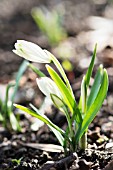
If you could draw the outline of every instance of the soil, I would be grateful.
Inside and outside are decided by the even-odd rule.
[[[76,99],[78,100],[80,93],[80,84],[89,62],[91,58],[93,42],[99,38],[101,45],[99,43],[97,54],[97,58],[93,74],[95,73],[99,64],[102,63],[108,72],[109,78],[109,85],[108,94],[100,111],[91,124],[88,131],[88,148],[84,151],[79,150],[75,153],[71,153],[67,156],[59,149],[55,150],[54,145],[59,145],[59,144],[53,133],[49,130],[47,126],[42,124],[38,127],[40,123],[39,121],[26,114],[22,113],[15,109],[15,115],[18,111],[20,115],[20,123],[22,128],[22,132],[16,132],[5,129],[1,122],[0,127],[0,170],[58,170],[62,169],[69,170],[113,170],[113,87],[113,45],[111,39],[113,32],[106,31],[102,36],[95,33],[96,28],[94,20],[98,23],[101,21],[105,24],[103,27],[107,24],[112,23],[113,15],[112,9],[113,7],[112,1],[96,1],[88,0],[86,3],[84,0],[76,1],[38,0],[39,1],[21,0],[16,1],[14,0],[2,0],[0,3],[0,35],[1,39],[0,44],[0,97],[4,99],[4,88],[6,87],[7,83],[13,81],[23,58],[16,56],[12,53],[13,46],[17,39],[24,39],[39,44],[42,48],[46,48],[55,54],[62,63],[64,59],[64,55],[60,56],[59,50],[62,46],[64,51],[69,47],[73,47],[69,52],[70,56],[69,60],[73,68],[71,71],[65,71],[71,83]],[[30,14],[32,8],[36,6],[40,7],[40,6],[44,5],[49,9],[60,8],[61,3],[65,8],[63,23],[62,23],[68,35],[66,39],[57,46],[51,46],[48,41],[47,37],[41,33],[41,32],[34,22]],[[42,103],[44,97],[39,90],[35,81],[37,75],[29,69],[23,74],[18,92],[16,96],[15,102],[27,106],[32,102],[35,106],[39,107]],[[56,109],[53,105],[48,105],[44,110],[45,114],[57,125],[64,129],[66,126],[65,116]],[[39,64],[37,66],[47,74],[45,67]],[[100,20],[97,21],[97,18],[93,18],[92,16],[98,16]],[[86,34],[91,35],[91,37],[86,38]],[[101,39],[107,35],[107,40]],[[32,124],[37,124],[34,130]],[[91,24],[88,24],[90,20]],[[98,38],[95,40],[94,37]]]

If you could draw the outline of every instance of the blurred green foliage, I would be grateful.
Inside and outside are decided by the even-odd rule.
[[[52,12],[48,10],[45,8],[33,8],[31,12],[31,14],[34,20],[39,28],[47,37],[50,44],[51,46],[56,45],[61,41],[67,37],[66,31],[63,28],[61,24],[61,18],[62,18],[61,14],[58,14],[58,12],[54,10]]]
[[[1,97],[3,96],[0,97],[0,120],[3,124],[4,127],[10,131],[10,130],[21,131],[21,126],[20,128],[19,120],[15,115],[13,111],[13,104],[17,90],[18,90],[19,82],[22,76],[28,65],[28,62],[27,61],[23,61],[23,62],[20,66],[20,67],[16,76],[16,79],[14,84],[10,83],[7,86],[5,96],[5,100],[3,101]],[[13,91],[11,97],[9,97],[9,92],[12,87],[13,89]]]

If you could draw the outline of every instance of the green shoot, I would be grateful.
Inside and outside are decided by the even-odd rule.
[[[16,93],[18,89],[19,83],[20,80],[23,74],[27,67],[28,63],[27,61],[23,61],[23,63],[22,63],[16,76],[16,79],[15,84],[8,84],[7,89],[6,87],[5,101],[0,100],[0,121],[2,121],[5,128],[9,129],[10,130],[12,129],[16,131],[21,131],[21,128],[19,123],[16,117],[13,112],[13,104]],[[10,100],[9,97],[9,92],[10,88],[13,88],[13,92]]]
[[[54,10],[51,12],[46,9],[47,8],[40,9],[42,8],[34,8],[33,10],[32,8],[31,14],[34,20],[41,31],[47,36],[48,40],[51,45],[55,45],[57,44],[67,36],[65,30],[62,28],[61,23],[61,16],[59,16],[58,12]]]
[[[25,112],[26,112],[39,119],[49,126],[49,127],[53,132],[56,136],[59,141],[59,143],[63,146],[65,154],[67,154],[68,150],[70,152],[75,152],[78,147],[81,149],[86,149],[87,147],[87,131],[90,124],[93,120],[97,114],[102,105],[107,93],[108,87],[108,75],[106,69],[101,65],[100,65],[94,78],[94,82],[90,90],[90,93],[88,94],[90,80],[93,71],[97,45],[95,47],[93,55],[91,59],[91,61],[87,71],[83,78],[82,82],[81,83],[81,93],[79,103],[76,102],[71,86],[62,66],[58,60],[49,52],[45,50],[40,49],[38,45],[36,46],[35,44],[31,43],[32,46],[30,54],[27,55],[27,59],[31,61],[41,62],[40,61],[40,54],[42,54],[42,63],[50,63],[46,65],[47,70],[51,78],[46,77],[44,74],[37,69],[31,64],[29,65],[31,69],[37,73],[40,78],[36,78],[37,82],[39,88],[46,97],[49,98],[58,109],[63,112],[66,117],[67,123],[67,127],[65,131],[60,128],[51,122],[45,115],[41,115],[37,109],[33,106],[32,107],[33,111],[27,108],[20,105],[15,104],[15,107]],[[17,47],[21,46],[22,51],[21,56],[20,53],[20,49],[16,47],[15,53],[22,57],[26,58],[27,51],[25,47],[27,47],[27,41],[21,40],[17,43]],[[60,75],[50,66],[51,62],[55,65]],[[28,42],[28,46],[29,48],[29,44]],[[37,55],[38,53],[39,51],[39,55]]]
[[[23,157],[19,159],[12,159],[12,162],[17,164],[19,166],[21,162],[21,161],[23,158]]]

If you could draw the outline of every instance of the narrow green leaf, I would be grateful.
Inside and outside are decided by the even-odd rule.
[[[94,50],[91,61],[85,76],[85,83],[86,89],[87,89],[89,85],[90,79],[91,78],[94,65],[94,63],[96,55],[97,44],[96,43]],[[82,110],[82,99],[80,95],[79,104],[79,109]]]
[[[68,89],[73,97],[74,99],[74,96],[71,86],[67,77],[65,73],[63,68],[62,67],[62,66],[59,61],[58,61],[56,57],[53,56],[55,55],[51,55],[52,60],[59,71],[65,82]]]
[[[62,95],[64,101],[69,108],[71,112],[72,114],[73,112],[73,111],[76,107],[76,103],[68,88],[67,87],[59,76],[53,69],[53,68],[48,65],[46,65],[46,67],[51,77],[58,87]]]
[[[61,133],[54,128],[52,126],[48,125],[51,130],[55,135],[62,146],[64,145],[64,138]],[[35,111],[39,113],[40,113],[41,109],[38,110],[34,105],[30,104],[31,108]],[[41,114],[39,115],[42,115],[42,111]],[[42,104],[45,105],[45,103]]]
[[[9,116],[5,114],[8,114],[8,107],[9,109],[8,105],[9,97],[9,92],[10,88],[15,86],[16,85],[11,83],[9,85],[8,83],[6,90],[6,92],[5,96],[6,94],[5,99],[3,110],[3,111],[6,116],[7,117]]]
[[[72,121],[76,120],[76,122],[79,126],[81,124],[83,120],[82,115],[82,113],[81,113],[79,108],[77,106],[72,116],[71,121],[74,122]]]
[[[1,109],[3,105],[3,102],[0,97],[0,109]]]
[[[28,66],[40,77],[45,77],[45,74],[42,72],[32,64],[28,63]]]
[[[16,81],[13,94],[11,100],[13,104],[14,100],[17,90],[18,90],[19,82],[23,74],[27,68],[28,64],[28,61],[24,60],[20,66],[19,70],[16,76]]]
[[[14,114],[11,109],[12,102],[8,100],[9,94],[8,96],[10,88],[14,86],[14,84],[10,84],[12,83],[8,84],[6,90],[6,94],[4,103],[2,103],[2,106],[0,114],[2,114],[0,116],[0,120],[4,122],[4,126],[9,123],[9,122],[7,122],[9,119],[12,128],[13,130],[17,131],[21,131],[21,128],[18,121],[17,120]]]
[[[76,136],[78,135],[80,131],[82,123],[83,120],[82,115],[79,108],[77,107],[75,111],[72,116],[71,120],[71,124],[73,124],[73,126]],[[75,134],[74,137],[73,141],[75,141],[74,143],[76,143],[76,137],[75,138]]]
[[[13,112],[9,112],[9,117],[11,125],[13,130],[20,132],[21,130],[21,125],[20,127],[19,123],[16,118]]]
[[[52,100],[55,106],[59,109],[63,107],[64,105],[65,107],[65,104],[62,99],[58,97],[58,96],[54,94],[50,94]]]
[[[60,128],[50,121],[45,115],[41,115],[40,113],[32,111],[32,110],[20,105],[16,104],[14,104],[15,107],[33,116],[44,122],[46,124],[53,127],[54,128],[62,134],[64,135],[65,132]]]
[[[87,104],[86,106],[87,102],[87,89],[85,81],[85,77],[84,75],[81,85],[81,98],[82,110],[82,114],[83,118],[86,112],[87,106]]]
[[[71,138],[73,135],[72,123],[70,117],[70,113],[69,115],[68,109],[64,102],[62,101],[64,100],[62,100],[57,96],[55,94],[51,94],[51,98],[53,102],[59,110],[61,110],[65,115],[67,120],[70,133]],[[60,108],[59,106],[60,104]],[[57,101],[57,102],[56,103],[56,101]],[[57,106],[57,104],[58,104],[58,105]]]
[[[48,125],[52,132],[54,133],[58,140],[61,145],[64,146],[64,138],[61,133],[54,128],[52,126]]]
[[[42,11],[43,10],[36,8],[38,9],[33,8],[35,9],[32,9],[31,14],[33,18],[37,25],[40,29],[42,31],[45,33],[47,28],[45,26],[45,17]],[[47,26],[49,25],[47,24],[46,24]]]
[[[86,114],[83,121],[80,132],[76,136],[77,141],[79,140],[88,127],[89,125],[92,121],[101,107],[104,100],[105,99],[108,88],[108,78],[107,71],[104,69],[102,81],[101,86],[97,95],[93,103],[89,109],[86,113]]]
[[[89,86],[90,78],[91,77],[94,65],[94,63],[96,55],[97,44],[96,43],[94,50],[92,58],[89,66],[85,77],[86,85]]]
[[[0,121],[3,121],[4,119],[2,113],[0,111]]]
[[[94,101],[97,95],[100,88],[103,75],[103,67],[104,66],[100,65],[98,70],[94,79],[94,82],[89,95],[87,102],[87,110],[88,110]]]

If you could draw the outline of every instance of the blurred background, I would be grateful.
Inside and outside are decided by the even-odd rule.
[[[109,90],[100,113],[89,127],[93,131],[89,135],[91,141],[95,140],[96,144],[91,148],[100,148],[100,150],[104,148],[108,138],[113,140],[113,0],[0,0],[0,144],[3,140],[3,146],[1,143],[1,150],[0,152],[1,158],[0,162],[4,164],[4,167],[12,165],[12,157],[12,155],[16,163],[25,157],[25,163],[27,162],[29,166],[41,163],[42,166],[42,161],[35,161],[38,157],[37,156],[38,151],[28,154],[28,149],[25,149],[24,145],[19,144],[17,141],[22,141],[27,144],[28,142],[57,143],[56,139],[54,139],[51,133],[46,126],[43,126],[43,123],[27,114],[24,114],[17,109],[13,108],[13,102],[27,106],[31,103],[38,108],[41,114],[45,114],[57,125],[63,129],[66,129],[66,122],[64,114],[60,112],[52,106],[48,99],[43,102],[44,96],[40,91],[36,83],[37,76],[30,68],[26,68],[21,67],[20,72],[18,72],[20,65],[24,59],[16,55],[12,52],[15,42],[19,39],[30,41],[35,43],[54,54],[62,64],[65,71],[72,86],[76,100],[78,101],[80,94],[80,88],[82,79],[89,65],[95,44],[97,43],[97,54],[94,71],[91,79],[90,86],[93,84],[95,72],[101,62],[107,70],[109,78]],[[32,63],[47,75],[48,74],[44,64]],[[20,125],[22,128],[22,134],[15,136],[11,129],[20,131]],[[101,136],[100,137],[100,132],[108,137],[107,139]],[[51,157],[49,157],[44,153],[44,162],[47,157],[51,160]],[[31,159],[31,155],[36,156],[34,160]],[[7,153],[11,153],[11,157],[7,157]],[[7,133],[3,130],[6,128],[8,129]],[[37,133],[31,133],[31,129]],[[26,156],[30,155],[27,161]],[[102,156],[101,163],[102,161],[105,158]],[[33,163],[28,163],[30,159]],[[98,156],[99,160],[101,157],[99,154]],[[95,166],[99,164],[94,162]],[[105,160],[107,163],[107,156]],[[40,128],[42,125],[44,128]],[[8,132],[12,132],[12,135]],[[88,163],[89,161],[89,155],[88,157]],[[17,160],[14,158],[20,158]],[[90,166],[90,163],[86,165]],[[111,148],[111,144],[109,148]],[[31,152],[30,148],[29,152]]]
[[[66,71],[71,71],[74,67],[74,69],[83,70],[88,67],[89,61],[94,48],[96,42],[98,44],[97,53],[97,63],[102,63],[106,66],[109,67],[108,72],[112,79],[113,70],[112,65],[113,67],[113,1],[111,0],[73,0],[9,0],[0,0],[0,83],[8,83],[12,78],[17,71],[19,66],[23,59],[13,54],[12,50],[17,39],[22,39],[34,42],[42,47],[47,49],[53,53],[58,58],[63,61],[63,65]]]

